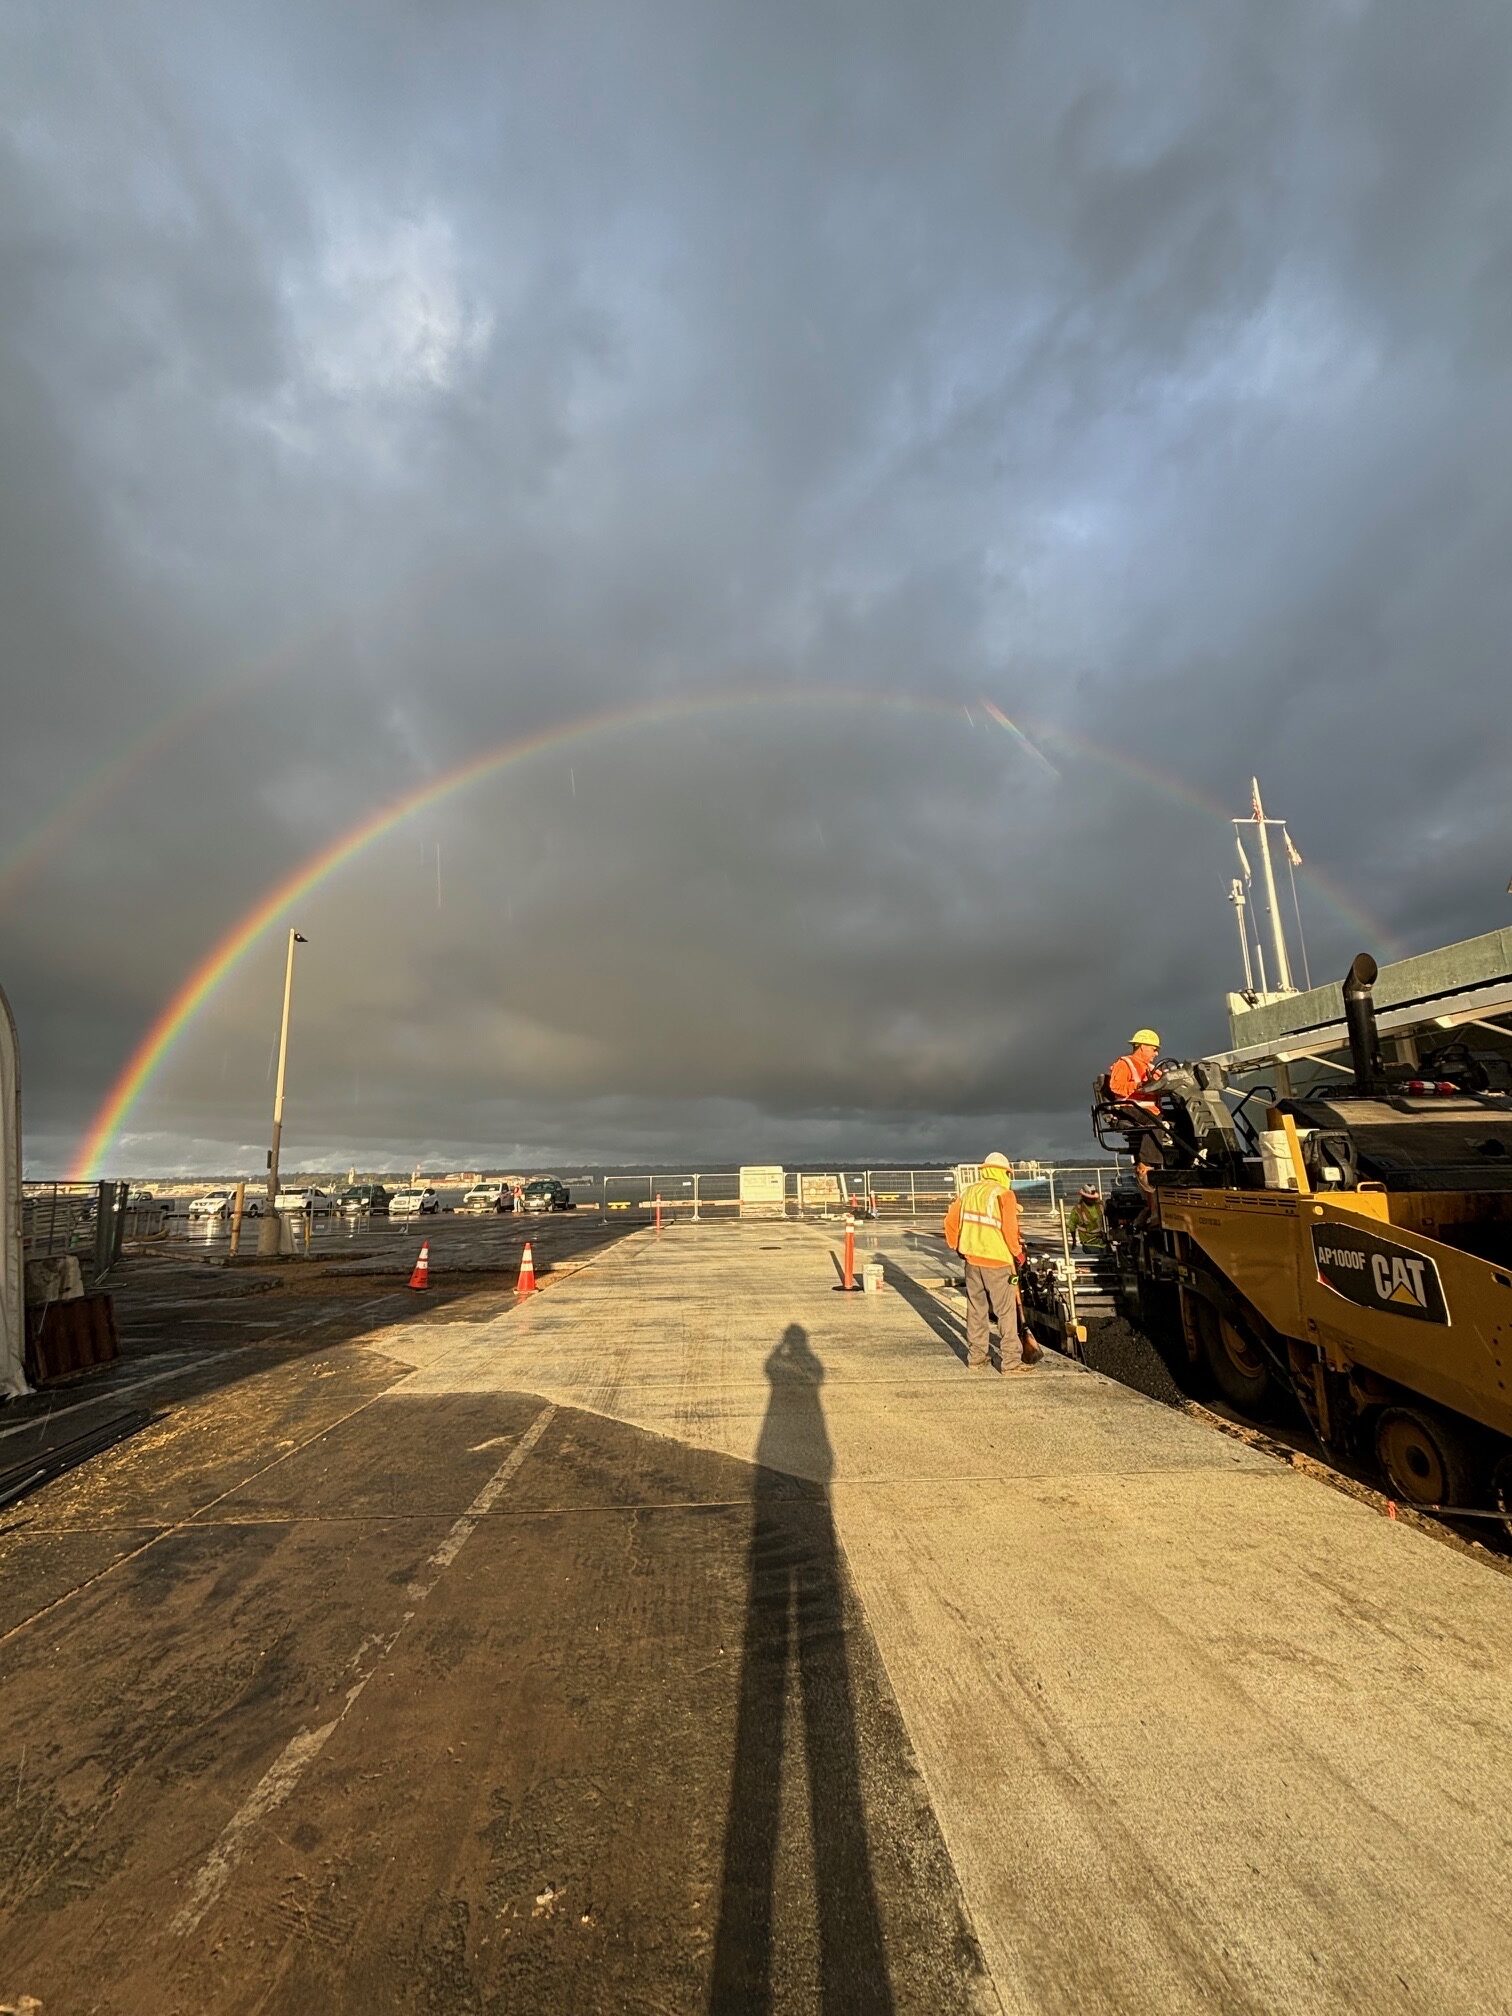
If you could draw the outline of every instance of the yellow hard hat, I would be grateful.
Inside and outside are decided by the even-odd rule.
[[[1160,1043],[1159,1034],[1150,1028],[1143,1028],[1136,1031],[1131,1039],[1131,1048],[1146,1045],[1158,1048]]]

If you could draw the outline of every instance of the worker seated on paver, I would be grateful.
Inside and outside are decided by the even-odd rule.
[[[1107,1243],[1101,1195],[1095,1185],[1083,1185],[1080,1190],[1078,1198],[1067,1217],[1067,1229],[1071,1245],[1090,1251],[1103,1251]]]
[[[998,1325],[1002,1363],[1006,1366],[1011,1340],[1017,1343],[1023,1365],[1034,1365],[1044,1354],[1023,1319],[1017,1272],[1025,1259],[1018,1204],[1012,1190],[1012,1169],[1003,1153],[993,1153],[980,1166],[980,1177],[951,1202],[944,1219],[945,1240],[964,1260],[967,1303],[967,1367],[974,1370],[989,1364],[989,1324],[994,1318]]]
[[[1126,1130],[1140,1188],[1149,1195],[1149,1169],[1163,1166],[1160,1105],[1150,1094],[1158,1088],[1162,1076],[1157,1063],[1160,1039],[1155,1030],[1143,1027],[1133,1034],[1129,1052],[1115,1060],[1099,1087],[1099,1100],[1111,1110],[1112,1123]],[[1149,1116],[1150,1126],[1142,1127],[1139,1123],[1142,1116]]]

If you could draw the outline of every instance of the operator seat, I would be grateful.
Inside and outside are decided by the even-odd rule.
[[[1094,1079],[1091,1117],[1094,1135],[1100,1146],[1112,1153],[1133,1153],[1133,1143],[1141,1136],[1152,1137],[1164,1155],[1174,1144],[1170,1123],[1164,1110],[1155,1115],[1137,1104],[1114,1097],[1110,1087],[1110,1071],[1105,1070]]]

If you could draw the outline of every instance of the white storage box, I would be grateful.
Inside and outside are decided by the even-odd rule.
[[[1263,1171],[1264,1188],[1294,1191],[1298,1188],[1286,1133],[1283,1129],[1261,1130],[1258,1137]],[[1299,1141],[1305,1141],[1311,1130],[1303,1130],[1299,1135]]]

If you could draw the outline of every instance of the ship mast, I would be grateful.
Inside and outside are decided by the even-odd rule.
[[[1299,864],[1301,858],[1292,845],[1285,821],[1266,817],[1257,778],[1251,778],[1252,810],[1250,818],[1233,820],[1244,879],[1231,884],[1230,901],[1234,904],[1241,938],[1247,990],[1251,990],[1253,976],[1247,923],[1245,886],[1250,878],[1249,862],[1243,847],[1239,829],[1252,826],[1259,846],[1262,877],[1269,917],[1275,979],[1274,991],[1268,985],[1264,942],[1257,924],[1253,948],[1260,975],[1260,993],[1263,998],[1297,993],[1278,893],[1270,843],[1270,827],[1279,827],[1289,863]]]

